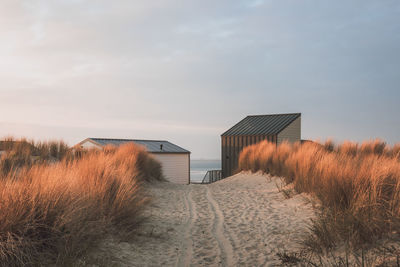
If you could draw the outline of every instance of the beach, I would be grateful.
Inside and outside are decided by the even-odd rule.
[[[219,159],[215,160],[210,159],[206,160],[198,159],[194,159],[190,161],[190,179],[191,183],[201,183],[208,170],[220,170],[221,168],[221,162]]]
[[[314,217],[314,210],[308,196],[296,194],[287,199],[280,189],[282,185],[281,179],[259,173],[253,174],[243,172],[215,183],[207,185],[196,184],[186,185],[181,185],[164,182],[147,185],[149,193],[153,196],[153,202],[145,211],[145,220],[139,228],[133,241],[121,242],[108,238],[102,244],[99,251],[92,255],[98,265],[104,264],[118,266],[274,266],[280,263],[276,253],[283,252],[294,252],[300,248],[298,242],[307,233],[310,219]]]

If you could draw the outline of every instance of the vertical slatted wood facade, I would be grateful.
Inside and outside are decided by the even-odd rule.
[[[221,148],[222,158],[222,173],[223,177],[227,177],[233,175],[237,171],[240,152],[246,147],[250,145],[255,144],[264,140],[267,140],[271,142],[276,142],[277,138],[276,135],[268,135],[252,136],[242,135],[240,136],[221,136],[221,144],[222,144]]]
[[[224,178],[235,174],[238,170],[238,164],[240,152],[246,147],[260,142],[264,140],[278,144],[278,141],[288,140],[290,142],[300,141],[300,125],[301,113],[294,113],[290,114],[282,114],[260,115],[248,116],[221,135],[221,153],[222,175]],[[282,137],[282,132],[289,126],[291,127],[289,133]],[[290,126],[293,122],[295,126]],[[289,139],[286,135],[291,136]]]

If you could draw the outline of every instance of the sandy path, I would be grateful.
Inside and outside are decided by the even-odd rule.
[[[206,191],[207,198],[212,207],[213,216],[214,218],[213,230],[214,238],[215,236],[219,246],[221,262],[225,263],[228,267],[233,265],[232,256],[233,258],[233,251],[230,241],[225,237],[224,228],[224,215],[221,211],[217,203],[212,196],[210,191],[209,186],[206,187],[207,193]]]
[[[149,189],[154,198],[154,202],[146,211],[147,219],[139,230],[134,242],[116,242],[110,239],[105,242],[97,255],[96,265],[119,266],[275,266],[279,263],[276,254],[282,251],[295,251],[298,247],[296,242],[307,230],[307,224],[314,214],[311,205],[306,203],[303,197],[298,195],[290,199],[285,199],[282,193],[278,191],[276,184],[279,180],[265,175],[241,173],[210,185],[179,185],[164,183],[152,185]],[[106,258],[103,262],[99,258]]]
[[[184,199],[185,203],[185,207],[189,212],[189,217],[187,221],[186,226],[185,232],[183,236],[182,242],[183,246],[181,247],[181,251],[182,251],[178,259],[177,260],[177,266],[189,266],[192,259],[193,251],[193,241],[191,237],[194,223],[197,219],[197,214],[196,207],[193,202],[192,197],[192,189],[189,189]]]
[[[276,256],[277,253],[283,251],[294,251],[299,248],[297,242],[307,230],[307,224],[314,214],[313,210],[310,204],[306,204],[302,196],[298,195],[290,199],[285,199],[282,193],[280,193],[277,187],[277,183],[281,183],[279,179],[261,175],[238,174],[220,182],[209,185],[215,199],[220,205],[225,221],[224,228],[225,234],[228,238],[233,250],[233,265],[248,266],[275,266],[279,263]],[[246,178],[246,182],[242,181]]]

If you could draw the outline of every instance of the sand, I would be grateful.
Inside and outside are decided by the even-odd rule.
[[[240,173],[215,183],[207,185],[194,184],[188,185],[180,185],[168,183],[160,183],[149,186],[149,191],[153,195],[154,201],[144,214],[147,218],[138,230],[134,240],[129,242],[116,242],[110,237],[101,245],[101,249],[96,253],[101,259],[97,259],[97,265],[132,266],[275,266],[279,264],[277,253],[285,251],[289,252],[298,250],[300,246],[298,242],[308,230],[310,219],[314,217],[314,210],[311,204],[304,195],[295,195],[289,199],[278,189],[281,182],[279,178],[274,178],[260,174]]]

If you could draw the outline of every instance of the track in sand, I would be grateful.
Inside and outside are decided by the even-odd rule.
[[[147,220],[141,225],[133,242],[128,243],[114,242],[110,241],[103,246],[103,254],[112,259],[106,265],[123,266],[275,266],[279,264],[277,253],[284,251],[294,251],[298,249],[297,239],[301,237],[307,230],[310,219],[314,217],[314,212],[310,203],[305,202],[303,197],[298,195],[286,200],[275,185],[280,179],[258,174],[241,173],[215,183],[207,185],[179,185],[167,183],[152,184],[147,188],[153,197],[153,203],[146,211]]]

